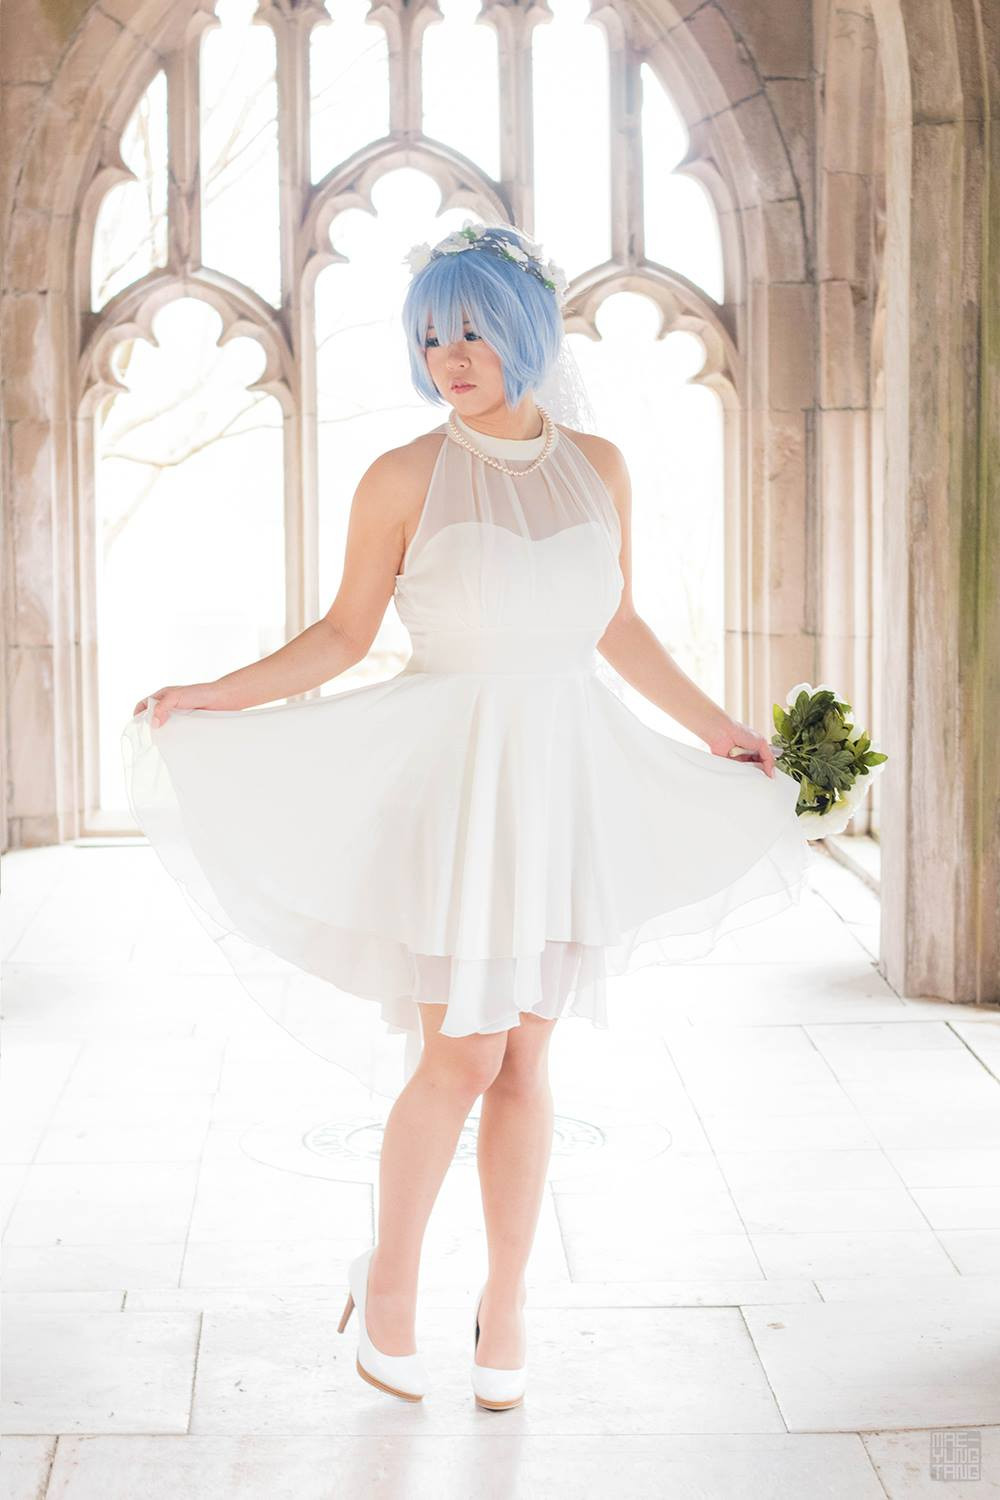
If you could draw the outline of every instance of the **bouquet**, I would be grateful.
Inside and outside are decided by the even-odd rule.
[[[843,831],[888,756],[872,748],[869,733],[857,730],[852,722],[853,709],[825,684],[814,688],[808,683],[798,683],[786,696],[787,711],[777,704],[773,704],[775,765],[801,783],[795,811],[808,827],[808,837],[817,838]]]

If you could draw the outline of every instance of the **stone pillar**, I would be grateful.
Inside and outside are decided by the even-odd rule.
[[[887,311],[885,364],[887,471],[884,547],[884,747],[890,756],[883,779],[882,971],[900,993],[965,1001],[1000,1002],[1000,294],[1000,133],[987,122],[1000,114],[1000,31],[989,26],[986,0],[874,0],[887,88]]]

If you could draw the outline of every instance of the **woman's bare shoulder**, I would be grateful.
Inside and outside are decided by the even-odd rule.
[[[382,456],[389,466],[402,470],[418,470],[429,464],[433,464],[442,444],[446,439],[446,434],[435,429],[419,434],[410,440],[386,451]]]
[[[572,428],[566,424],[556,423],[557,428],[587,450],[612,454],[620,451],[614,443],[599,435]]]
[[[407,442],[386,450],[373,460],[368,471],[376,485],[392,495],[398,502],[413,494],[421,494],[425,490],[442,443],[446,439],[444,434],[432,431],[418,435]]]
[[[609,487],[615,483],[620,473],[624,460],[620,449],[611,441],[598,435],[574,429],[563,424],[557,423],[557,428],[579,446],[581,450]]]
[[[412,440],[384,451],[370,465],[363,482],[370,501],[385,516],[389,516],[401,527],[404,544],[408,543],[417,523],[429,486],[435,463],[442,444],[447,439],[444,434],[431,431],[416,436]]]

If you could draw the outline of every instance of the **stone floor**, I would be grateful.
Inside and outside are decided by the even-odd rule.
[[[645,970],[615,984],[610,1032],[571,1018],[557,1026],[551,1054],[557,1125],[547,1192],[528,1275],[529,1388],[524,1407],[501,1414],[476,1409],[468,1380],[473,1302],[485,1265],[472,1113],[430,1221],[422,1263],[417,1331],[434,1387],[418,1406],[376,1392],[354,1373],[355,1322],[339,1337],[347,1261],[372,1241],[382,1113],[261,1013],[228,971],[147,846],[19,850],[2,861],[5,948],[2,1129],[4,1256],[2,1500],[333,1500],[604,1500],[801,1500],[1000,1495],[1000,1012],[896,996],[876,973],[878,903],[861,881],[829,857],[818,861],[800,908],[732,936],[701,963]],[[966,1479],[936,1466],[964,1462]]]

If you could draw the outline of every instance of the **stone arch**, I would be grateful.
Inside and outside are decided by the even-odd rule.
[[[195,0],[180,7],[167,0],[112,1],[86,7],[72,31],[51,39],[30,64],[46,86],[32,97],[33,117],[21,120],[22,169],[8,187],[11,210],[9,258],[28,265],[23,303],[14,314],[22,335],[13,348],[33,353],[20,399],[7,418],[32,420],[32,493],[26,502],[59,535],[42,572],[20,580],[33,597],[32,630],[11,640],[19,677],[11,714],[28,716],[27,703],[59,701],[60,709],[42,729],[45,753],[11,757],[16,843],[49,842],[78,834],[86,807],[86,790],[80,784],[74,747],[56,743],[56,725],[74,727],[63,737],[79,743],[84,726],[80,684],[88,650],[57,622],[62,615],[61,599],[79,597],[82,582],[72,569],[80,514],[73,476],[79,471],[75,360],[65,356],[73,328],[88,336],[80,305],[80,277],[73,255],[82,216],[92,211],[99,189],[121,171],[116,140],[129,110],[157,70],[166,65],[170,90],[185,88],[185,57],[213,18],[211,0]],[[739,181],[738,172],[762,153],[753,131],[740,129],[739,108],[724,122],[718,115],[719,101],[728,97],[722,42],[699,32],[697,21],[671,39],[686,54],[667,80],[692,121],[693,148],[686,166],[720,200],[730,263],[730,283],[738,290],[761,271],[760,257],[741,243],[755,229],[745,204],[757,194]],[[729,442],[746,521],[735,547],[743,580],[733,591],[728,633],[730,673],[739,686],[737,711],[749,716],[766,680],[767,645],[752,614],[759,581],[754,578],[750,515],[768,513],[753,497],[765,466],[758,457],[749,462],[743,433]],[[709,352],[704,378],[738,386],[744,374],[735,355],[754,332],[743,311],[729,305],[700,320]],[[696,289],[650,277],[644,286],[674,316]],[[306,28],[322,17],[316,0],[262,7]],[[649,31],[660,45],[655,11],[634,11],[636,42]],[[726,403],[736,433],[744,408],[753,406],[752,377],[738,401]],[[184,247],[171,242],[168,275],[185,275]],[[769,162],[752,171],[752,180],[784,180]],[[173,204],[196,184],[172,182]],[[799,642],[796,669],[801,676],[808,643]],[[659,45],[656,63],[666,68],[671,55]],[[288,347],[297,348],[296,328],[285,328]],[[12,38],[19,19],[7,13]],[[306,619],[289,621],[289,631],[301,628]],[[27,800],[19,794],[25,782],[32,786]]]
[[[1000,602],[987,581],[1000,553],[996,499],[998,379],[995,298],[1000,279],[1000,236],[982,238],[983,214],[995,213],[997,182],[998,42],[983,0],[871,0],[885,83],[886,213],[884,301],[886,422],[885,655],[894,665],[883,686],[885,737],[897,774],[884,781],[883,971],[898,990],[956,998],[998,998],[999,753],[989,720],[1000,684]],[[212,21],[210,0],[52,4],[42,25],[27,0],[12,0],[3,17],[9,152],[0,186],[5,223],[5,492],[17,473],[18,536],[32,541],[12,558],[4,732],[15,802],[2,808],[5,841],[20,845],[56,842],[78,834],[87,801],[77,762],[81,731],[81,661],[93,646],[73,628],[80,581],[72,569],[81,518],[74,483],[76,357],[66,358],[80,315],[72,249],[85,190],[100,169],[113,170],[116,115],[166,60],[173,87],[184,87],[182,42]],[[652,61],[690,124],[692,146],[683,168],[730,194],[719,210],[732,275],[718,335],[736,351],[741,422],[736,446],[744,530],[737,538],[740,588],[728,624],[729,666],[741,692],[729,708],[763,724],[777,685],[818,673],[821,611],[816,530],[824,476],[816,451],[819,322],[817,209],[810,152],[815,142],[812,26],[830,15],[825,1],[784,10],[780,27],[762,0],[637,0],[629,11],[632,47]],[[277,0],[267,8],[308,28],[319,17],[317,0]],[[636,247],[622,246],[623,272],[631,272]],[[181,246],[172,245],[172,274],[183,273]],[[626,101],[622,128],[635,129],[633,101]],[[663,286],[665,298],[691,290]]]

